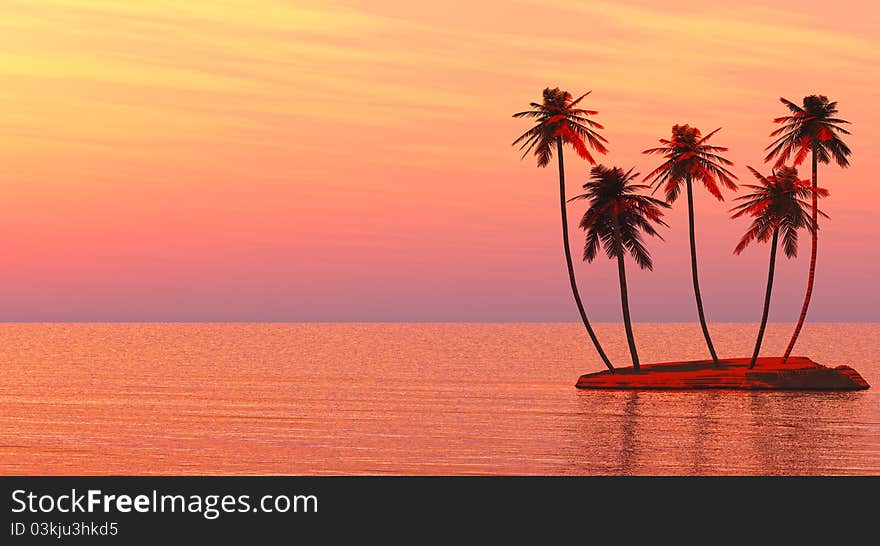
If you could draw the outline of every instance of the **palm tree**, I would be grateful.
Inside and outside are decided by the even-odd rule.
[[[599,165],[591,168],[591,179],[583,185],[584,193],[570,200],[585,199],[589,201],[589,206],[580,223],[580,227],[587,232],[583,259],[591,263],[596,257],[600,242],[608,258],[617,258],[623,316],[627,338],[634,368],[638,370],[640,366],[632,329],[628,300],[624,256],[628,252],[642,269],[653,270],[653,264],[650,256],[642,241],[641,232],[661,238],[652,224],[667,225],[661,218],[663,214],[661,208],[671,207],[666,202],[637,193],[641,190],[646,190],[651,186],[634,184],[633,180],[640,174],[633,174],[631,169],[625,173],[621,168]]]
[[[672,129],[672,136],[670,140],[660,139],[662,146],[645,150],[645,154],[662,154],[666,160],[658,167],[646,176],[645,180],[653,177],[654,192],[663,185],[667,202],[671,204],[678,198],[683,181],[687,190],[690,251],[693,285],[700,324],[709,351],[715,365],[718,366],[718,358],[710,337],[705,318],[699,284],[696,252],[692,186],[694,180],[702,182],[706,189],[719,200],[724,200],[718,183],[732,190],[736,191],[735,175],[724,167],[732,165],[730,161],[717,154],[728,150],[724,147],[713,146],[706,143],[720,128],[702,137],[699,129],[685,125],[675,125]]]
[[[565,206],[565,167],[562,160],[562,145],[567,144],[573,148],[577,154],[588,161],[592,166],[595,162],[589,148],[603,154],[609,152],[603,143],[609,142],[595,130],[605,128],[588,117],[600,113],[595,110],[585,110],[576,106],[592,91],[587,92],[573,101],[571,94],[556,87],[552,89],[544,88],[544,99],[542,103],[533,102],[529,104],[533,109],[515,113],[514,118],[535,118],[535,125],[512,142],[514,146],[520,143],[520,150],[524,150],[523,159],[533,150],[539,167],[546,167],[553,156],[553,147],[555,143],[559,170],[559,203],[562,215],[562,246],[565,251],[565,262],[568,267],[568,278],[578,311],[596,350],[609,370],[614,371],[614,367],[602,347],[589,321],[577,287],[577,281],[574,276],[574,267],[571,262],[571,249],[568,242],[568,216]]]
[[[588,117],[599,112],[576,107],[590,92],[584,94],[574,100],[569,92],[556,88],[544,88],[542,103],[530,103],[532,110],[515,113],[512,117],[519,118],[523,117],[535,119],[535,125],[514,141],[513,145],[520,144],[520,150],[524,150],[523,159],[533,150],[539,167],[547,167],[552,157],[554,143],[557,150],[563,244],[571,288],[581,318],[589,336],[601,358],[610,371],[614,371],[614,367],[603,350],[589,322],[580,297],[572,263],[569,240],[566,204],[563,153],[563,144],[568,144],[583,158],[594,164],[594,160],[587,145],[602,154],[608,153],[604,143],[608,141],[595,130],[605,128]]]
[[[834,117],[837,113],[837,102],[829,102],[828,98],[822,95],[810,95],[803,98],[803,105],[799,106],[784,98],[779,100],[791,111],[791,115],[774,118],[774,122],[782,126],[771,133],[770,137],[779,137],[766,148],[769,152],[765,159],[765,163],[776,157],[775,167],[782,165],[794,154],[794,166],[803,162],[809,152],[812,157],[812,221],[814,228],[811,232],[811,255],[806,293],[799,318],[792,336],[783,357],[783,364],[787,361],[794,347],[804,323],[811,298],[814,284],[817,249],[818,229],[818,191],[817,168],[819,162],[827,164],[833,159],[840,167],[846,168],[849,164],[848,157],[852,152],[841,139],[839,134],[850,135],[848,131],[840,126],[850,122]]]
[[[828,196],[827,190],[812,187],[809,180],[799,180],[797,169],[793,167],[782,166],[769,177],[765,177],[751,167],[747,167],[761,184],[745,186],[754,192],[737,198],[742,203],[731,209],[733,219],[746,215],[754,217],[750,227],[735,248],[734,253],[738,255],[753,241],[765,242],[771,240],[769,271],[762,317],[754,349],[749,368],[754,368],[758,357],[768,317],[775,269],[776,251],[781,231],[784,254],[790,259],[797,256],[798,230],[805,227],[811,232],[815,232],[815,224],[811,216],[807,211],[809,205],[804,199],[810,196]]]

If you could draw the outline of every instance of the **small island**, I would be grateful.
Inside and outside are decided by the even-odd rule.
[[[688,389],[811,390],[865,390],[870,386],[851,366],[829,368],[804,357],[791,356],[805,321],[814,288],[820,216],[829,218],[818,206],[818,199],[830,196],[828,190],[818,186],[818,165],[833,162],[846,169],[851,151],[842,138],[850,133],[843,126],[851,122],[837,117],[837,102],[818,94],[804,96],[802,106],[780,96],[787,113],[772,120],[778,127],[772,131],[763,162],[773,162],[769,175],[747,166],[757,184],[737,184],[732,162],[723,155],[729,148],[708,142],[721,128],[705,134],[689,124],[673,124],[671,137],[659,139],[661,146],[645,149],[643,154],[663,156],[662,162],[642,179],[650,184],[638,184],[635,169],[597,164],[592,153],[608,154],[607,140],[599,131],[605,127],[591,118],[599,112],[580,105],[590,92],[575,97],[565,89],[546,87],[541,102],[530,102],[531,109],[515,113],[512,117],[533,119],[535,124],[513,142],[526,155],[534,153],[539,167],[548,167],[555,153],[557,159],[563,248],[573,298],[586,331],[607,371],[582,375],[575,386],[585,389]],[[747,189],[730,211],[733,219],[751,218],[751,223],[732,252],[738,255],[753,243],[769,243],[769,267],[761,317],[751,358],[719,358],[711,337],[700,288],[693,195],[695,186],[703,186],[717,201],[724,201],[722,190]],[[632,325],[625,260],[630,257],[640,269],[652,271],[655,264],[645,243],[648,237],[663,240],[658,229],[671,227],[663,219],[665,211],[684,194],[687,198],[691,275],[697,314],[710,359],[641,365]],[[578,226],[586,232],[583,260],[591,263],[602,253],[617,263],[622,315],[632,366],[623,368],[613,365],[590,323],[579,290],[572,261],[567,206],[572,201],[584,201],[588,206]],[[769,314],[779,247],[787,259],[797,258],[800,229],[809,232],[811,249],[805,297],[793,332],[782,357],[759,357]],[[589,180],[583,184],[584,193],[567,198],[563,152],[566,144],[592,165]],[[801,179],[796,166],[811,158],[811,179]],[[666,200],[652,197],[660,189]]]
[[[720,359],[717,368],[711,360],[706,360],[644,364],[637,370],[632,367],[620,368],[582,375],[575,386],[582,389],[656,389],[679,390],[705,389],[776,390],[827,390],[844,391],[869,389],[869,385],[857,371],[848,366],[827,367],[814,362],[808,358],[792,356],[783,366],[781,357],[770,357],[758,358],[756,367],[750,369],[751,358]]]

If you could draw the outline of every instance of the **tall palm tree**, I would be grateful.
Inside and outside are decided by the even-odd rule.
[[[759,354],[768,317],[775,269],[776,253],[780,233],[781,231],[784,254],[790,259],[797,256],[798,230],[805,227],[812,233],[815,229],[815,224],[807,210],[811,206],[804,200],[811,196],[828,196],[827,190],[812,187],[809,180],[799,180],[797,169],[793,167],[782,166],[769,177],[765,177],[751,167],[747,167],[761,184],[745,186],[754,192],[736,199],[743,202],[731,209],[733,219],[746,215],[753,217],[750,227],[735,248],[734,253],[738,255],[753,241],[765,242],[771,239],[769,270],[762,317],[754,350],[749,367],[754,368]]]
[[[661,208],[671,207],[666,202],[637,193],[651,187],[632,183],[639,173],[632,174],[632,169],[625,172],[621,168],[599,165],[591,168],[591,179],[583,185],[584,193],[570,200],[587,199],[589,206],[579,225],[587,232],[583,259],[591,263],[596,257],[600,243],[608,257],[617,259],[622,309],[627,339],[634,368],[638,370],[640,365],[633,334],[629,309],[624,257],[627,251],[642,269],[653,270],[653,262],[643,243],[641,232],[662,238],[655,229],[653,224],[668,226],[661,218],[663,214]]]
[[[524,150],[523,159],[533,150],[539,167],[547,167],[552,157],[554,143],[557,152],[563,244],[571,288],[580,315],[587,332],[601,358],[610,371],[614,371],[614,367],[603,350],[587,317],[578,290],[571,257],[566,206],[563,154],[563,144],[569,144],[579,156],[595,165],[589,147],[602,154],[608,153],[604,143],[608,141],[595,130],[605,128],[588,117],[599,112],[576,107],[590,92],[584,94],[574,100],[571,94],[558,88],[544,88],[542,103],[530,102],[532,109],[512,114],[516,118],[535,118],[535,125],[514,141],[513,145],[520,144],[520,150]]]
[[[818,191],[817,168],[819,162],[827,164],[833,159],[839,166],[845,168],[849,166],[848,157],[852,152],[841,139],[840,135],[850,135],[848,131],[840,126],[850,122],[836,117],[837,111],[837,103],[822,95],[810,95],[803,98],[803,105],[799,106],[784,98],[779,99],[790,111],[791,115],[774,118],[774,122],[782,126],[771,133],[770,137],[778,137],[765,149],[770,151],[765,159],[765,163],[776,157],[775,167],[782,165],[794,154],[794,166],[801,164],[809,153],[812,157],[812,220],[814,228],[811,233],[811,255],[806,292],[800,315],[794,331],[783,357],[783,363],[787,361],[794,347],[804,323],[811,298],[814,284],[818,236]]]
[[[687,196],[691,263],[693,285],[700,324],[709,351],[715,365],[718,366],[718,357],[712,342],[705,319],[698,275],[693,204],[693,180],[700,181],[709,192],[719,200],[724,200],[718,183],[729,189],[736,191],[735,175],[725,168],[733,163],[718,154],[728,149],[706,143],[720,128],[702,137],[699,129],[685,125],[675,125],[672,129],[671,139],[659,139],[662,146],[645,150],[644,154],[663,154],[665,161],[644,179],[653,178],[654,192],[663,185],[667,202],[671,204],[678,198],[683,182],[686,187]]]

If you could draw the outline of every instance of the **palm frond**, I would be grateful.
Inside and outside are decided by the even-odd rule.
[[[579,156],[594,164],[591,149],[602,154],[607,153],[606,139],[596,131],[604,127],[589,117],[599,112],[589,109],[575,108],[590,92],[585,93],[573,100],[571,94],[557,87],[543,89],[543,101],[529,103],[533,109],[512,114],[514,118],[531,118],[535,120],[535,125],[515,140],[512,145],[520,145],[520,150],[524,151],[523,158],[530,153],[534,153],[539,167],[548,165],[553,155],[552,148],[558,138],[564,144],[572,147]]]
[[[798,246],[798,233],[797,228],[793,225],[786,223],[782,229],[782,244],[784,253],[788,259],[794,258],[797,256]]]
[[[734,249],[734,254],[739,254],[753,241],[767,242],[775,230],[781,230],[783,251],[788,258],[796,257],[798,240],[797,231],[802,228],[812,231],[814,227],[810,213],[811,205],[804,199],[812,196],[814,191],[809,180],[799,180],[797,169],[793,167],[782,166],[767,177],[748,165],[747,167],[760,184],[743,186],[752,192],[735,199],[740,202],[731,209],[733,219],[749,215],[753,220],[751,225]],[[825,190],[820,188],[815,191],[816,197],[825,197],[829,193]]]
[[[614,258],[624,252],[630,255],[642,269],[651,269],[653,265],[650,255],[642,240],[643,234],[662,239],[655,226],[668,226],[662,219],[664,209],[669,207],[668,203],[639,193],[651,187],[633,182],[640,175],[631,168],[626,171],[618,167],[608,167],[596,164],[590,171],[590,179],[582,185],[585,192],[568,200],[588,200],[588,207],[579,224],[586,232],[584,255],[586,261],[594,260],[601,245],[607,257]]]
[[[719,132],[720,127],[703,136],[697,128],[686,125],[674,125],[671,139],[661,139],[660,143],[664,146],[644,150],[643,154],[664,154],[665,161],[647,175],[644,180],[650,180],[655,192],[663,185],[667,202],[672,203],[679,197],[681,184],[688,179],[701,182],[708,191],[719,200],[724,200],[719,185],[731,190],[736,191],[736,175],[725,167],[733,165],[731,161],[719,154],[728,150],[724,146],[708,145],[707,141]]]
[[[815,153],[817,161],[829,164],[832,158],[841,168],[849,165],[848,156],[852,153],[837,135],[847,135],[851,133],[841,126],[850,122],[835,116],[838,104],[821,95],[811,95],[803,97],[803,105],[799,106],[783,98],[779,99],[794,115],[773,118],[773,122],[781,126],[770,133],[770,137],[775,139],[765,149],[768,153],[763,161],[768,162],[775,159],[774,167],[779,167],[785,164],[793,157],[794,166],[800,165],[811,152]]]

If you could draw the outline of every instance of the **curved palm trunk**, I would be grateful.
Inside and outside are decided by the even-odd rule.
[[[584,325],[599,355],[609,370],[614,371],[614,367],[603,350],[590,324],[585,312],[578,290],[571,257],[568,228],[566,202],[562,139],[557,136],[558,165],[560,185],[560,197],[562,224],[562,229],[564,250],[572,292]]]
[[[817,145],[814,142],[812,152],[812,215],[813,229],[811,235],[811,255],[809,267],[808,280],[806,292],[800,315],[793,334],[787,347],[783,357],[782,362],[784,364],[790,356],[803,326],[809,306],[814,284],[817,250],[818,231],[817,178],[817,158],[816,149]]]
[[[774,277],[777,246],[778,240],[778,227],[774,229],[772,238],[770,256],[769,270],[763,312],[755,346],[749,368],[754,368],[758,357],[767,322],[769,312],[772,289]]]
[[[634,339],[629,308],[624,258],[624,254],[619,231],[620,227],[616,217],[614,221],[615,235],[615,244],[617,252],[617,257],[622,310],[626,334],[634,369],[639,370],[640,364]]]
[[[694,215],[692,181],[689,174],[686,179],[690,244],[690,250],[692,270],[693,284],[698,313],[703,334],[709,351],[715,365],[718,366],[718,358],[709,334],[704,314],[698,276],[695,235]]]

